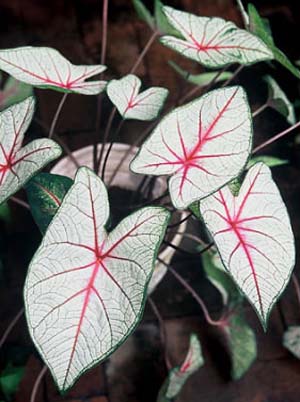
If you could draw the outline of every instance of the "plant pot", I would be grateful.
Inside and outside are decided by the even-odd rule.
[[[129,164],[137,152],[138,147],[133,147],[121,166],[118,172],[111,181],[110,186],[115,186],[124,189],[134,191],[138,189],[140,184],[143,179],[143,176],[135,174],[129,170]],[[123,156],[129,149],[131,145],[119,143],[115,143],[111,151],[106,167],[104,180],[107,184]],[[65,156],[52,168],[51,173],[67,176],[73,179],[75,175],[77,168],[75,164],[69,156]],[[93,147],[91,145],[72,152],[74,157],[80,166],[93,167]],[[166,266],[161,262],[157,260],[152,278],[149,284],[148,290],[148,294],[152,293],[167,272]],[[165,177],[158,177],[155,182],[152,193],[154,198],[156,198],[163,194],[167,189],[167,182]],[[172,247],[166,247],[160,252],[158,257],[166,264],[170,263],[175,251]],[[180,243],[182,239],[182,234],[175,234],[169,241],[177,247]],[[179,225],[177,230],[182,233],[185,231],[187,222],[185,221]],[[180,212],[175,220],[179,221],[185,217],[186,212]],[[104,155],[109,145],[106,143],[105,148]],[[102,146],[98,145],[98,154]],[[99,171],[102,169],[103,157],[102,162]]]

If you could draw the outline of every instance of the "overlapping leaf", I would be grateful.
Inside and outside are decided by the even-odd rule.
[[[103,182],[89,168],[80,168],[76,176],[74,184],[65,197],[61,206],[49,226],[42,243],[32,261],[27,278],[24,291],[27,319],[31,335],[38,349],[52,373],[60,389],[66,391],[83,372],[112,353],[127,337],[135,327],[141,316],[150,279],[157,252],[169,218],[169,212],[161,207],[149,207],[141,209],[123,220],[109,235],[105,229],[109,214],[109,209],[107,193]]]
[[[234,23],[226,21],[220,18],[199,17],[195,15],[168,7],[164,7],[164,11],[169,21],[180,33],[184,39],[173,36],[165,36],[161,38],[161,42],[186,57],[196,61],[205,66],[211,68],[221,67],[233,63],[238,63],[246,65],[260,61],[273,59],[272,52],[261,39],[245,30],[239,29]]]
[[[103,72],[107,68],[102,65],[73,65],[55,49],[44,47],[28,47],[0,50],[0,69],[6,72],[20,81],[27,83],[36,87],[47,88],[65,92],[73,92],[88,95],[96,95],[103,91],[106,85],[106,81],[93,81],[87,80],[95,75]]]
[[[18,190],[37,172],[48,163],[61,155],[61,149],[54,141],[47,139],[41,139],[35,140],[23,147],[22,146],[24,135],[32,119],[34,111],[34,99],[31,97],[24,101],[13,106],[0,113],[0,204],[4,201]]]
[[[216,83],[227,80],[233,77],[233,73],[225,71],[221,73],[219,71],[213,72],[206,72],[199,74],[192,74],[182,69],[175,63],[171,61],[169,63],[174,70],[179,74],[187,81],[196,85],[203,86],[209,85],[212,82]]]
[[[24,83],[17,80],[12,77],[8,77],[5,83],[3,88],[0,92],[0,111],[14,104],[22,101],[32,95],[33,89],[30,85]]]
[[[62,202],[65,195],[70,188],[73,182],[69,177],[46,173],[40,173],[32,178],[26,186],[27,195],[31,209],[32,214],[41,232],[44,233],[55,215]]]
[[[184,209],[194,202],[203,198],[216,191],[238,175],[245,165],[249,156],[252,140],[252,121],[246,95],[242,87],[230,87],[212,91],[200,98],[182,107],[177,108],[163,119],[142,146],[138,154],[131,164],[131,168],[135,173],[154,175],[171,175],[169,182],[169,189],[172,201],[175,207],[179,209]]]
[[[237,196],[233,195],[228,186],[200,202],[200,212],[218,248],[224,265],[231,274],[237,284],[255,308],[264,327],[266,328],[268,316],[274,304],[284,289],[290,277],[295,261],[295,252],[294,239],[287,211],[278,189],[271,176],[270,169],[262,163],[257,163],[248,172]]]
[[[174,368],[170,371],[167,379],[163,385],[159,394],[158,398],[158,402],[167,402],[172,400],[178,395],[188,378],[193,374],[204,364],[204,360],[202,354],[201,346],[198,338],[194,333],[190,337],[190,342],[188,352],[184,361],[181,365]]]
[[[139,78],[132,74],[130,74],[118,80],[113,80],[108,83],[107,89],[107,93],[111,101],[117,108],[123,119],[151,120],[157,117],[163,105],[168,94],[168,90],[161,87],[152,87],[145,91],[140,93],[141,82]]]

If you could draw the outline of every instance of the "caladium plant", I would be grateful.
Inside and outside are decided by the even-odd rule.
[[[0,51],[0,69],[6,72],[20,81],[24,82],[37,87],[44,88],[49,88],[60,91],[67,92],[73,92],[88,95],[95,95],[100,93],[106,86],[106,81],[87,81],[87,79],[103,72],[107,66],[99,65],[73,65],[55,49],[44,47],[28,47],[30,46]]]
[[[108,198],[104,184],[94,173],[86,168],[81,168],[76,175],[75,181],[50,225],[38,250],[31,263],[24,291],[26,310],[30,333],[39,351],[46,361],[60,389],[64,391],[71,386],[81,373],[113,352],[121,342],[128,337],[140,319],[145,301],[147,285],[151,277],[154,262],[169,219],[169,211],[159,207],[146,207],[127,217],[108,235],[105,229],[109,216]]]
[[[28,127],[31,122],[34,110],[34,98],[30,97],[24,101],[14,105],[0,113],[0,204],[4,201],[18,190],[39,170],[43,168],[46,164],[60,156],[61,152],[60,146],[50,139],[43,139],[35,140],[23,147],[22,146],[24,135]]]
[[[174,206],[179,209],[186,208],[195,201],[202,199],[213,193],[237,176],[244,168],[250,154],[252,142],[252,121],[246,94],[242,87],[231,87],[212,91],[191,103],[175,109],[161,121],[142,146],[138,154],[131,164],[131,168],[135,173],[155,175],[170,175],[169,186],[170,195]]]
[[[10,75],[6,82],[18,89],[14,96],[7,95],[7,88],[2,92],[0,120],[0,204],[10,199],[30,209],[43,237],[41,243],[30,264],[24,289],[25,310],[29,331],[35,345],[62,393],[68,390],[84,371],[107,358],[124,342],[140,321],[147,298],[162,325],[163,321],[150,296],[168,271],[187,289],[199,304],[208,323],[217,327],[223,337],[231,359],[231,378],[238,379],[249,370],[257,354],[255,333],[248,323],[243,308],[246,299],[251,303],[266,330],[271,310],[288,283],[295,261],[295,244],[287,209],[269,169],[289,162],[270,155],[253,155],[260,149],[299,126],[292,103],[272,77],[264,78],[269,88],[268,101],[252,114],[247,94],[243,86],[233,83],[238,71],[225,71],[232,63],[246,66],[263,61],[278,60],[297,76],[298,71],[275,46],[272,37],[268,38],[269,26],[250,4],[247,12],[238,1],[247,30],[239,29],[235,24],[217,17],[207,18],[163,6],[160,0],[155,0],[153,16],[140,0],[133,0],[139,15],[154,32],[145,48],[129,74],[108,80],[103,79],[105,56],[101,56],[101,65],[73,65],[55,49],[44,47],[22,47],[0,51],[0,69]],[[52,136],[67,93],[98,95],[99,116],[104,95],[114,104],[104,132],[100,153],[95,140],[93,156],[90,160],[79,161],[62,142],[70,160],[78,169],[74,180],[59,174],[38,171],[61,155],[62,149],[58,144],[47,138],[24,142],[24,135],[33,119],[34,107],[33,87],[65,92],[52,123],[48,137]],[[191,74],[176,64],[169,63],[188,83],[196,86],[167,110],[163,117],[159,116],[169,92],[165,87],[152,86],[141,91],[142,81],[134,72],[151,45],[160,34],[163,44],[207,68],[215,69]],[[107,143],[129,119],[146,122],[157,119],[138,140],[141,145],[125,172],[119,170],[133,148],[124,147],[124,158],[115,162],[113,177],[119,174],[125,193],[134,188],[133,194],[119,200],[125,213],[111,232],[109,198],[114,188],[99,177],[98,166],[102,168],[101,177],[107,179],[105,168],[109,162],[114,141]],[[207,279],[221,293],[222,313],[217,321],[212,318],[202,298],[172,266],[173,250],[186,254],[191,252],[179,246],[182,238],[200,243],[195,250]],[[177,397],[186,380],[204,363],[198,336],[192,334],[186,360],[170,372],[158,396],[158,401],[169,401]],[[267,107],[273,107],[293,126],[252,150],[253,134],[253,118]],[[299,327],[290,327],[284,337],[284,345],[297,356]],[[201,237],[189,232],[187,221],[193,214],[205,228]],[[25,186],[29,204],[12,195]],[[162,190],[159,196],[151,196],[157,175]],[[114,132],[114,115],[121,121]],[[93,158],[94,171],[86,167]],[[106,147],[105,162],[101,158]],[[95,126],[102,129],[97,119]],[[98,74],[98,80],[89,80]],[[177,228],[173,233],[166,229]]]

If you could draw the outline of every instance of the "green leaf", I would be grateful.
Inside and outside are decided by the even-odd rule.
[[[257,163],[259,162],[263,162],[265,164],[269,167],[275,167],[285,165],[289,163],[289,161],[288,160],[284,160],[276,157],[270,156],[263,155],[259,156],[256,156],[251,158],[248,163],[246,168],[247,170],[249,169]]]
[[[240,292],[235,284],[227,272],[226,272],[218,252],[211,253],[207,252],[202,254],[202,265],[205,272],[207,278],[220,293],[223,301],[224,306],[232,305],[237,303],[242,300],[242,296]]]
[[[6,398],[9,399],[15,394],[17,390],[24,373],[24,367],[15,367],[10,364],[1,372],[0,377],[0,383],[2,391]]]
[[[160,391],[158,397],[157,402],[167,402],[172,400],[177,397],[184,385],[188,378],[198,370],[204,364],[204,360],[202,354],[201,345],[197,335],[191,333],[190,340],[189,349],[185,359],[181,365],[174,368],[170,370],[169,374]]]
[[[263,78],[268,83],[269,97],[268,102],[269,106],[276,110],[286,118],[288,122],[292,125],[296,123],[295,111],[293,105],[284,92],[277,83],[271,76],[267,76]]]
[[[238,309],[238,311],[231,314],[228,320],[228,324],[224,328],[227,337],[228,347],[231,358],[232,365],[231,370],[231,377],[236,380],[242,377],[248,370],[256,358],[257,354],[257,350],[255,334],[246,321],[243,316],[242,309]]]
[[[273,53],[275,60],[276,60],[298,78],[300,78],[300,72],[292,63],[287,57],[279,48],[275,46],[270,27],[269,21],[261,17],[253,4],[249,3],[248,6],[248,11],[250,22],[250,31],[257,35],[260,39],[261,38]]]
[[[169,22],[163,10],[164,4],[159,0],[155,0],[154,3],[154,14],[156,26],[160,33],[165,34],[173,35],[175,36],[182,37],[182,36]]]
[[[296,358],[300,359],[300,326],[290,326],[284,334],[283,339],[283,346],[293,354]]]
[[[141,0],[132,0],[133,5],[137,14],[141,20],[145,22],[152,30],[155,30],[155,21],[149,10],[146,7]]]
[[[233,73],[229,72],[222,72],[221,75],[219,71],[214,72],[207,72],[199,74],[192,74],[184,70],[175,63],[171,61],[169,61],[169,65],[180,75],[187,81],[194,84],[202,87],[208,85],[213,81],[216,83],[230,79],[233,75]]]
[[[73,182],[70,178],[63,176],[46,173],[39,173],[30,180],[26,187],[27,194],[33,217],[41,232],[44,233],[52,219],[56,213],[65,195],[71,186]]]
[[[13,105],[14,104],[23,101],[27,98],[33,94],[33,87],[30,85],[23,82],[17,80],[13,77],[10,76],[6,81],[3,90],[0,91],[0,110],[2,110]]]
[[[11,214],[11,210],[7,202],[5,202],[0,205],[0,220],[1,220],[8,224],[11,223],[12,216]]]

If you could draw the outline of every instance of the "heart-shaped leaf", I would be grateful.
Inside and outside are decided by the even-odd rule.
[[[273,59],[272,52],[261,39],[245,30],[239,29],[234,23],[226,21],[220,18],[199,17],[195,15],[168,7],[164,7],[164,11],[169,21],[182,35],[184,39],[178,38],[174,36],[165,36],[161,38],[161,42],[186,57],[196,61],[205,66],[211,68],[221,67],[233,63],[238,63],[246,65],[265,60]]]
[[[204,364],[204,360],[202,354],[201,346],[197,335],[193,334],[190,337],[190,342],[188,351],[186,357],[184,361],[181,365],[174,368],[170,371],[167,379],[164,383],[160,391],[157,402],[166,402],[172,400],[177,396],[183,387],[188,378],[198,370]]]
[[[24,101],[13,106],[0,113],[0,204],[4,201],[18,190],[37,172],[51,161],[59,157],[61,153],[61,148],[54,141],[47,139],[41,139],[35,140],[21,148],[25,133],[32,119],[34,111],[34,98],[30,97]]]
[[[295,112],[294,108],[292,104],[283,91],[279,86],[275,80],[271,76],[267,76],[264,78],[268,85],[269,91],[269,100],[268,102],[271,107],[276,110],[284,116],[291,125],[295,124],[296,122]]]
[[[169,212],[162,207],[146,207],[125,218],[111,233],[107,234],[105,228],[109,215],[108,196],[104,185],[100,178],[87,168],[80,168],[76,175],[74,184],[66,195],[60,208],[50,224],[41,244],[31,263],[26,281],[24,293],[27,319],[30,333],[38,349],[52,373],[60,390],[64,391],[69,388],[84,371],[106,358],[110,354],[123,342],[134,329],[141,317],[147,292],[147,286],[151,276],[157,253],[169,219]]]
[[[106,81],[85,81],[89,78],[104,71],[106,67],[102,65],[73,65],[55,49],[44,47],[30,47],[28,46],[0,51],[0,69],[6,72],[20,81],[27,83],[36,87],[45,88],[49,88],[60,91],[67,92],[73,92],[88,95],[96,95],[103,91],[106,85]]]
[[[216,191],[238,175],[245,165],[249,156],[252,140],[252,120],[246,94],[242,87],[229,87],[212,91],[200,98],[184,106],[177,108],[163,119],[142,146],[139,152],[131,164],[131,169],[136,173],[152,175],[172,175],[169,181],[169,189],[172,201],[175,207],[179,209],[184,209],[194,202],[203,198]]]
[[[300,326],[290,326],[284,334],[283,339],[283,346],[293,354],[296,358],[300,359]]]
[[[69,177],[46,173],[40,173],[33,177],[26,186],[27,195],[33,217],[39,228],[43,234],[46,230],[61,204],[65,195],[70,188],[73,182]]]
[[[162,108],[168,93],[167,89],[160,87],[152,87],[141,93],[139,93],[141,85],[141,81],[137,76],[130,74],[118,80],[111,80],[107,86],[107,93],[111,101],[116,107],[123,118],[124,119],[151,120],[156,118]]]
[[[0,111],[14,104],[22,101],[32,95],[33,89],[30,85],[19,81],[12,77],[8,77],[5,83],[3,90],[0,91]]]
[[[264,328],[266,328],[269,313],[288,282],[295,262],[295,250],[294,239],[287,210],[276,185],[272,179],[270,170],[264,163],[257,163],[248,172],[240,189],[238,196],[234,196],[228,186],[200,202],[200,212],[207,226],[213,237],[222,259],[224,265],[240,288],[255,308]]]

